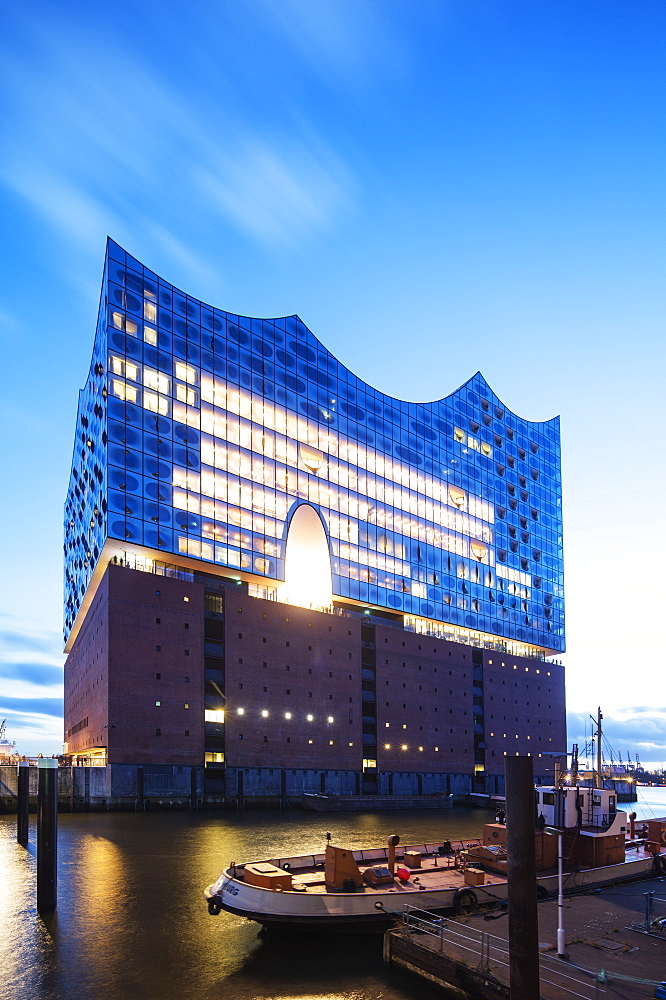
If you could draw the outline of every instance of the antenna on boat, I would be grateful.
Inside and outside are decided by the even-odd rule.
[[[572,744],[572,761],[570,771],[571,782],[575,784],[578,778],[579,762],[579,749],[578,744]]]
[[[597,727],[593,737],[597,742],[597,750],[596,787],[603,788],[602,771],[602,722],[603,716],[600,707],[598,707],[598,714],[596,719],[590,717]]]

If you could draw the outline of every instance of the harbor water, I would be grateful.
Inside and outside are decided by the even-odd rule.
[[[484,810],[456,808],[442,811],[313,815],[299,811],[277,812],[64,814],[59,817],[58,907],[55,914],[41,918],[36,911],[35,824],[31,816],[29,850],[16,844],[16,816],[0,816],[0,1000],[170,1000],[292,1000],[428,1000],[437,994],[429,986],[386,969],[381,959],[381,937],[330,935],[304,938],[302,934],[258,936],[258,925],[224,912],[211,918],[201,893],[229,862],[322,851],[329,831],[333,842],[353,849],[385,845],[388,834],[399,833],[403,844],[477,836],[491,814]],[[625,807],[643,817],[666,815],[666,789],[643,788],[636,804]]]

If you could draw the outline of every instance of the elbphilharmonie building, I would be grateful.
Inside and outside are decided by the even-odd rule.
[[[504,753],[562,751],[564,738],[564,668],[551,658],[565,649],[559,420],[533,422],[514,415],[479,374],[434,403],[412,403],[389,397],[355,376],[321,344],[296,315],[272,320],[238,316],[204,304],[170,285],[109,240],[91,367],[80,400],[65,517],[66,753],[81,762],[201,767],[209,793],[224,797],[316,791],[398,794],[486,787],[502,773]]]

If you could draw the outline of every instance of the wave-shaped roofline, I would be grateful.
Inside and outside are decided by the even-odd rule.
[[[531,420],[518,414],[508,406],[504,402],[494,391],[480,370],[476,372],[447,395],[431,400],[420,401],[408,400],[393,396],[376,387],[357,374],[334,354],[311,330],[298,314],[287,314],[282,316],[266,317],[252,316],[228,311],[197,298],[168,281],[145,265],[109,236],[107,236],[107,256],[110,242],[151,275],[168,285],[186,299],[192,299],[213,312],[217,312],[229,317],[241,320],[272,323],[281,321],[294,320],[303,327],[321,349],[329,355],[343,369],[369,389],[393,402],[426,407],[446,402],[457,395],[478,378],[487,389],[492,402],[517,419],[531,425],[559,424],[559,414],[544,420]]]

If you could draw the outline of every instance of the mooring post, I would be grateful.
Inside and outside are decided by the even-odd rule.
[[[54,759],[40,759],[38,763],[39,771],[37,829],[37,910],[41,913],[54,912],[57,904],[57,827],[58,805],[58,761]]]
[[[27,846],[29,838],[29,763],[25,761],[18,762],[17,773],[18,786],[17,813],[17,842],[23,846]]]
[[[539,970],[538,926],[536,883],[535,812],[533,761],[530,756],[506,756],[505,763],[507,827],[507,864],[509,911],[510,1000],[540,1000]]]
[[[137,765],[136,774],[136,784],[137,788],[136,799],[136,811],[142,811],[145,809],[144,790],[144,772],[143,767]]]

